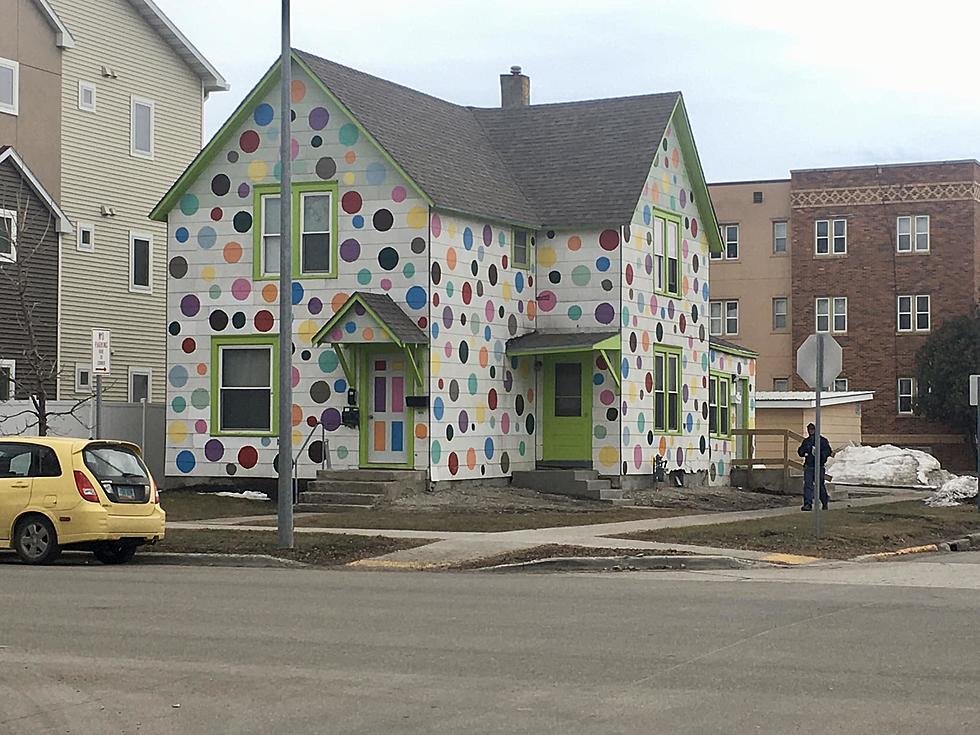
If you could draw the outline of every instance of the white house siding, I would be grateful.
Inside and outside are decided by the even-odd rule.
[[[534,271],[514,267],[510,261],[513,232],[510,226],[435,211],[431,218],[431,321],[430,392],[431,398],[430,443],[431,476],[434,481],[506,477],[515,469],[533,469],[537,434],[536,397],[533,357],[511,358],[505,354],[507,340],[533,330],[537,311]]]
[[[63,51],[62,102],[62,170],[61,205],[73,224],[87,223],[95,226],[95,252],[78,252],[73,235],[66,236],[62,262],[61,396],[74,395],[74,366],[91,362],[91,328],[111,329],[113,374],[107,382],[109,399],[127,399],[128,367],[151,368],[153,400],[162,400],[165,394],[166,316],[166,225],[149,221],[147,215],[201,148],[203,104],[201,80],[139,15],[126,0],[50,0],[53,7],[75,38],[75,47]],[[154,102],[154,160],[131,156],[130,113],[132,95]],[[151,294],[129,292],[129,236],[132,231],[152,236]],[[95,84],[98,93],[95,113],[78,109],[79,80]],[[116,78],[102,77],[102,66],[114,71]],[[114,216],[102,216],[101,206],[112,208]]]
[[[211,421],[212,385],[211,340],[213,336],[248,335],[268,336],[278,333],[278,280],[253,280],[253,187],[277,183],[279,146],[278,92],[274,87],[226,139],[169,216],[168,391],[168,476],[271,477],[277,449],[274,437],[213,436]],[[317,419],[324,423],[333,468],[359,466],[359,431],[339,425],[342,409],[347,403],[347,381],[332,348],[311,346],[311,339],[355,290],[387,293],[427,332],[429,322],[428,268],[428,207],[405,179],[312,79],[294,64],[294,183],[338,181],[338,278],[302,278],[293,282],[294,322],[294,441],[297,451]],[[316,437],[298,464],[301,476],[310,477],[319,465],[320,442]],[[427,427],[424,413],[414,426],[416,454],[425,468]],[[358,341],[365,341],[362,324],[355,326]]]
[[[734,407],[736,388],[734,380],[748,379],[749,393],[749,408],[747,428],[754,428],[756,404],[755,397],[757,365],[755,358],[732,354],[712,348],[709,352],[709,367],[711,372],[726,376],[733,380],[731,402]],[[729,438],[710,436],[710,463],[708,469],[708,478],[711,485],[728,485],[730,478],[732,461],[736,456],[738,437],[733,435]],[[732,408],[731,423],[735,428],[734,408]]]
[[[705,219],[693,199],[693,187],[673,124],[669,125],[657,153],[629,227],[624,231],[622,298],[622,473],[627,474],[651,474],[656,456],[666,457],[668,470],[683,469],[689,472],[707,471],[709,464],[707,405],[708,345],[707,310],[708,294],[708,243],[703,225]],[[650,390],[654,377],[654,349],[659,345],[682,349],[681,433],[673,434],[654,431],[654,398]],[[680,297],[654,293],[653,230],[654,208],[680,216]]]

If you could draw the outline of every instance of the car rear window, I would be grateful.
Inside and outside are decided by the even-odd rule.
[[[136,484],[149,484],[149,478],[142,462],[132,450],[122,447],[103,445],[88,446],[83,452],[83,458],[86,465],[100,482],[122,482]]]

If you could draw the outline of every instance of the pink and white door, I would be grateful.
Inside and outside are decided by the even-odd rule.
[[[407,430],[408,418],[405,405],[406,365],[403,356],[382,354],[369,357],[368,362],[371,369],[368,376],[369,387],[367,433],[367,464],[372,465],[404,465],[408,463],[408,451]]]

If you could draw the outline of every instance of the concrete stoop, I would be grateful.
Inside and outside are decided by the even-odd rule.
[[[585,469],[539,469],[527,471],[513,471],[512,484],[519,487],[534,489],[540,492],[618,504],[627,504],[629,501],[623,497],[623,490],[612,487],[610,480],[600,479],[597,471]]]
[[[311,481],[300,495],[300,502],[293,508],[297,512],[342,512],[360,510],[369,510],[385,502],[394,500],[403,494],[425,490],[427,472],[411,470],[365,469],[361,470],[324,470],[318,471],[316,480]]]

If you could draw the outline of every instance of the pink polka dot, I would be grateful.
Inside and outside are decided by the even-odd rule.
[[[208,428],[206,420],[200,419],[195,422],[195,429],[196,433],[201,434],[207,433]]]
[[[402,186],[399,185],[394,187],[391,194],[391,197],[394,202],[399,203],[405,200],[406,196],[406,189]]]
[[[642,452],[642,448],[638,445],[634,446],[633,455],[634,466],[638,469],[642,466],[643,459]]]
[[[607,406],[612,405],[615,400],[615,396],[613,392],[607,389],[608,390],[603,390],[600,394],[600,400],[602,404]]]
[[[240,278],[233,282],[231,289],[234,298],[239,301],[244,301],[250,296],[251,290],[251,283],[248,279]]]
[[[537,304],[539,309],[543,312],[547,313],[553,310],[557,304],[557,297],[553,291],[541,291],[537,297]]]
[[[432,236],[438,238],[441,233],[441,219],[438,214],[432,214],[430,225]]]
[[[391,290],[392,285],[391,280],[387,278],[383,278],[380,282],[381,288],[385,291]]]

